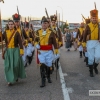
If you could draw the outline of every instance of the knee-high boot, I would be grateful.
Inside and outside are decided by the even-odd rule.
[[[52,83],[50,76],[50,67],[47,67],[47,75],[48,83]]]
[[[97,68],[98,64],[96,63],[94,63],[94,70],[97,75],[98,73],[98,69]]]
[[[89,65],[90,77],[94,77],[93,72],[93,65]]]
[[[41,80],[41,84],[40,87],[44,87],[45,85],[45,80],[46,82],[45,76],[46,78],[45,74],[46,76],[46,69],[44,68],[46,68],[45,64],[42,64],[40,67]]]
[[[82,51],[80,51],[80,58],[82,58]]]
[[[84,57],[86,58],[86,65],[88,68],[88,57]]]

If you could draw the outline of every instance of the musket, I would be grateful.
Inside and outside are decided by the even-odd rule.
[[[86,18],[81,14],[83,19],[85,20]]]
[[[2,48],[2,55],[4,51],[3,48],[3,43],[2,32],[2,26],[1,15],[1,9],[0,11],[0,22],[1,34],[0,32],[1,36],[1,42],[2,46],[1,44]]]
[[[1,8],[0,10],[0,22],[1,34],[1,41],[2,51],[2,55],[4,51],[3,48],[3,44],[2,31],[2,27],[1,14]],[[1,1],[4,3],[4,1],[2,0]]]
[[[49,20],[49,16],[46,8],[45,9],[46,15]]]
[[[96,3],[94,2],[95,9],[98,9],[96,7]]]
[[[23,31],[22,27],[23,29],[22,20],[20,23],[20,26],[22,38],[24,41]],[[21,17],[19,13],[19,10],[17,5],[17,12],[20,17]]]
[[[57,19],[57,31],[58,29],[58,17]],[[57,9],[56,11],[56,18],[57,16]],[[62,23],[63,23],[63,22],[62,21]]]

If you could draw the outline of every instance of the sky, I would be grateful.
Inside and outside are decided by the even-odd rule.
[[[80,23],[82,22],[82,18],[81,14],[85,15],[83,16],[87,18],[88,18],[89,15],[90,17],[90,10],[92,10],[96,7],[94,7],[94,2],[96,2],[96,6],[99,11],[100,9],[100,0],[4,0],[4,3],[1,3],[0,1],[0,6],[2,19],[7,19],[11,18],[13,14],[17,13],[17,5],[19,9],[19,13],[22,17],[23,15],[23,21],[25,16],[26,17],[28,21],[28,16],[30,16],[32,20],[36,18],[42,19],[41,18],[43,17],[41,16],[46,16],[45,12],[45,8],[47,9],[49,17],[51,15],[57,14],[56,13],[56,9],[58,14],[60,13],[60,20],[65,22],[67,21],[69,23]],[[100,17],[100,12],[99,15]]]

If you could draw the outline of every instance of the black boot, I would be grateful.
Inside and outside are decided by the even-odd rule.
[[[45,87],[45,81],[46,83],[45,74],[46,76],[45,69],[46,71],[45,67],[46,68],[45,64],[42,64],[40,67],[41,79],[41,83],[40,87]]]
[[[80,58],[82,58],[82,51],[80,51]]]
[[[86,62],[86,58],[85,56],[84,62]]]
[[[98,64],[96,63],[94,63],[94,70],[97,75],[98,73],[98,69],[97,68]]]
[[[90,77],[94,77],[93,72],[93,65],[89,65]]]
[[[88,68],[88,57],[84,57],[86,58],[86,65]]]
[[[85,52],[83,50],[83,55],[85,58]]]
[[[50,67],[47,67],[47,75],[48,83],[52,83],[50,76]]]

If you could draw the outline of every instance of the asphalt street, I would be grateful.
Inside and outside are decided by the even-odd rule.
[[[94,73],[95,77],[90,77],[89,74],[89,68],[87,67],[86,66],[84,62],[84,57],[81,58],[80,59],[78,50],[76,51],[75,52],[73,48],[71,48],[71,51],[67,51],[64,46],[61,49],[60,66],[59,70],[57,74],[57,81],[56,78],[56,68],[54,71],[52,75],[51,74],[52,83],[50,83],[46,82],[46,87],[42,88],[40,88],[40,85],[41,81],[39,68],[36,63],[36,61],[35,54],[32,63],[32,64],[25,68],[27,76],[27,78],[25,79],[19,79],[19,82],[10,87],[6,85],[8,84],[7,83],[5,79],[3,61],[0,55],[0,100],[100,100],[100,97],[98,96],[89,96],[89,90],[100,90],[100,74],[97,75],[95,74]],[[99,71],[100,69],[100,64],[98,67]]]

